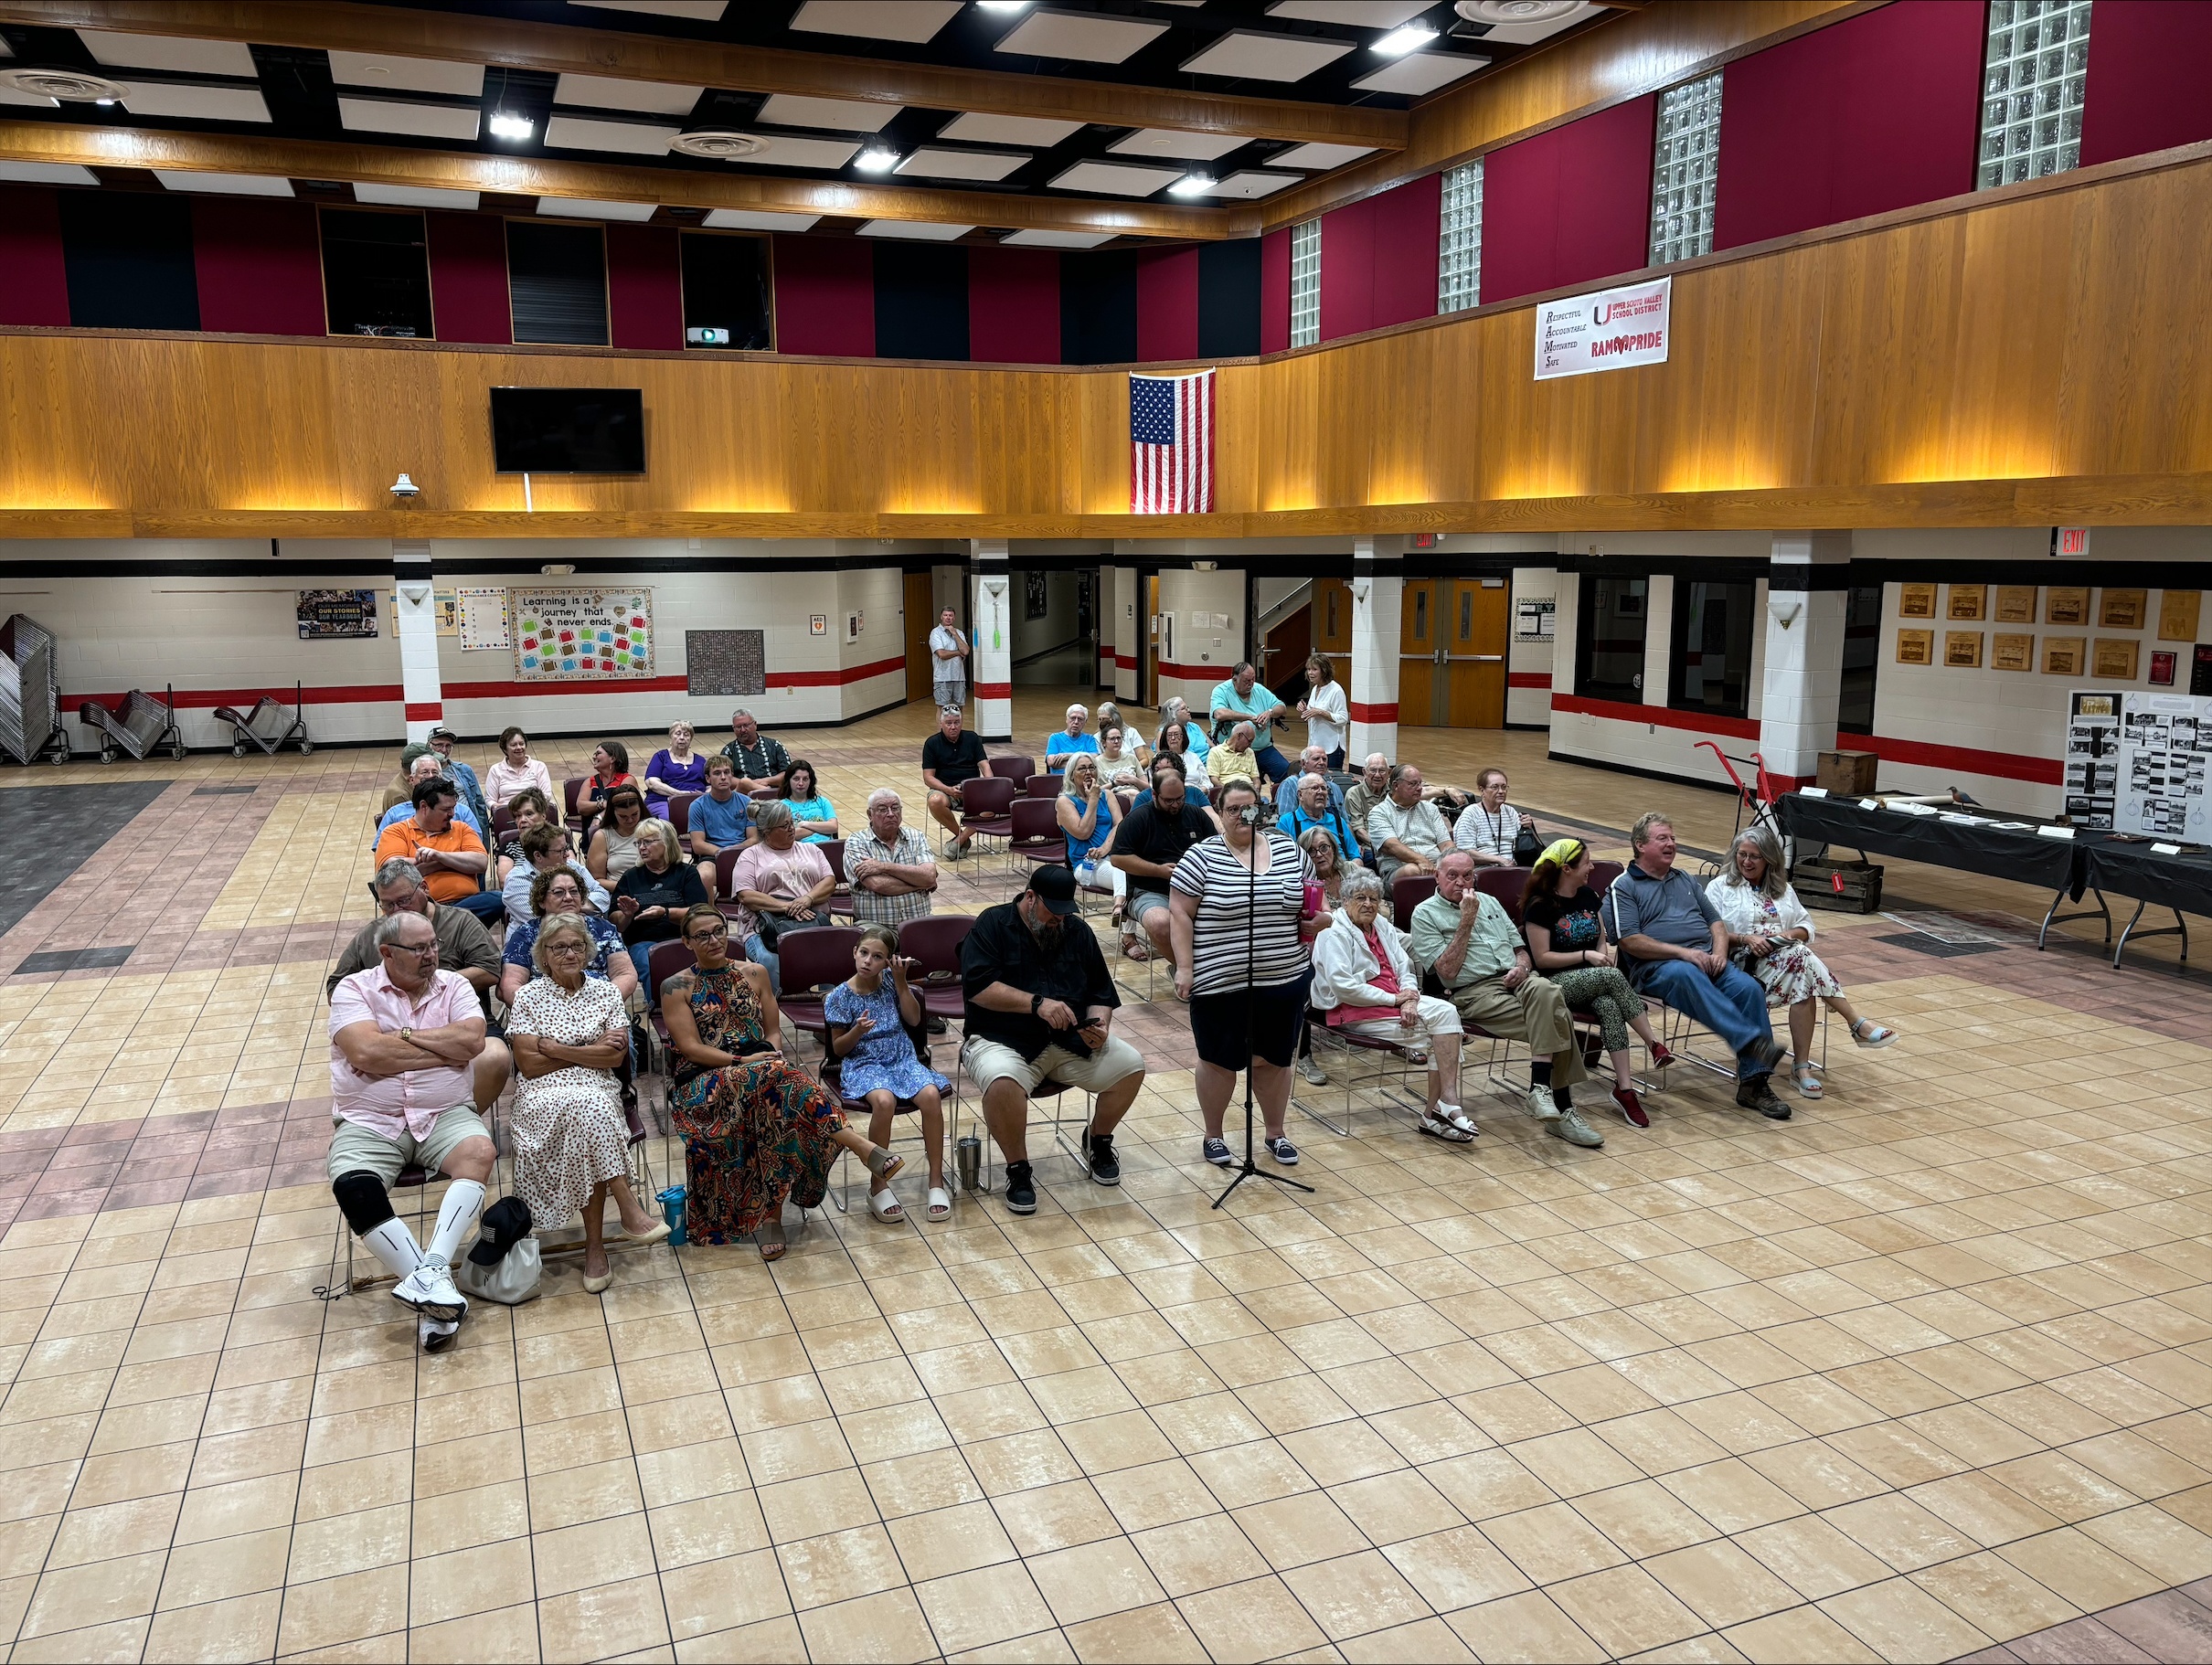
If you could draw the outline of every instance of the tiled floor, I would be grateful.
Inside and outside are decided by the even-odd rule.
[[[965,1199],[947,1227],[819,1214],[773,1270],[745,1246],[617,1255],[615,1288],[586,1297],[572,1260],[555,1260],[545,1299],[512,1312],[479,1304],[451,1354],[419,1357],[410,1321],[380,1292],[323,1302],[337,1225],[319,1170],[327,1114],[322,972],[367,907],[367,811],[388,758],[321,749],[313,757],[0,774],[0,828],[21,788],[172,780],[0,940],[0,1638],[15,1660],[85,1659],[2207,1659],[2212,1547],[2212,1002],[2164,944],[2119,973],[2086,947],[2037,955],[2017,934],[2042,897],[1893,865],[1895,907],[1967,914],[1994,946],[1958,959],[1910,952],[1898,922],[1824,917],[1824,951],[1900,1045],[1858,1055],[1837,1031],[1829,1096],[1781,1126],[1745,1119],[1717,1078],[1675,1070],[1646,1133],[1610,1124],[1603,1151],[1570,1151],[1491,1097],[1476,1147],[1446,1151],[1370,1107],[1345,1140],[1298,1120],[1312,1198],[1248,1184],[1217,1214],[1218,1173],[1199,1163],[1180,1007],[1142,1007],[1143,967],[1122,967],[1153,1073],[1124,1139],[1126,1183],[1106,1193],[1053,1155],[1034,1219]],[[1687,843],[1726,843],[1726,800],[1542,761],[1541,737],[1409,731],[1406,749],[1443,778],[1505,758],[1522,803],[1617,829],[1647,801],[1675,804]],[[803,741],[844,808],[885,779],[904,785],[927,718],[903,712]],[[122,965],[14,972],[32,953],[128,948]],[[973,909],[1009,887],[996,872],[948,882],[946,905]],[[1024,697],[1024,731],[1047,727],[1052,699]],[[545,748],[561,774],[590,742]]]

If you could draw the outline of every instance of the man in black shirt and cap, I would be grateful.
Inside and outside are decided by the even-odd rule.
[[[1112,1148],[1112,1130],[1133,1105],[1143,1081],[1144,1065],[1136,1048],[1109,1032],[1120,998],[1094,933],[1078,919],[1075,877],[1066,866],[1046,865],[1034,870],[1027,886],[1014,901],[984,910],[964,939],[962,955],[966,1034],[962,1063],[981,1091],[986,1121],[1007,1163],[1005,1200],[1010,1213],[1033,1214],[1037,1202],[1025,1140],[1029,1094],[1047,1080],[1093,1095],[1092,1116],[1083,1136],[1087,1169],[1095,1183],[1118,1185],[1121,1167]]]

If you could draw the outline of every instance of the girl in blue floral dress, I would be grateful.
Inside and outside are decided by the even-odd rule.
[[[951,1215],[951,1198],[944,1183],[942,1098],[952,1083],[918,1056],[909,1030],[921,1026],[923,1007],[909,982],[915,962],[898,955],[896,928],[887,924],[867,926],[854,949],[856,975],[829,992],[824,1004],[831,1057],[841,1061],[842,1095],[849,1101],[865,1101],[870,1112],[869,1141],[880,1147],[889,1140],[898,1103],[910,1101],[920,1114],[929,1165],[928,1219],[941,1222]],[[870,1212],[879,1221],[895,1222],[905,1217],[886,1173],[871,1176]]]

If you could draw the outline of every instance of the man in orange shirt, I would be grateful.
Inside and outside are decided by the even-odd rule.
[[[455,783],[441,776],[418,782],[411,791],[414,816],[392,823],[379,837],[375,854],[378,864],[396,857],[413,862],[423,874],[425,887],[436,902],[462,906],[484,893],[497,903],[498,894],[481,892],[481,882],[488,862],[485,847],[475,832],[453,820],[459,793]]]

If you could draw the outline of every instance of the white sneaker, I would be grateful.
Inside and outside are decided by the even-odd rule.
[[[460,1327],[459,1321],[441,1321],[423,1314],[419,1316],[418,1325],[420,1344],[425,1352],[437,1352],[448,1348]]]
[[[1554,1099],[1551,1087],[1548,1084],[1532,1083],[1527,1092],[1526,1106],[1533,1118],[1547,1122],[1558,1119],[1562,1113]]]
[[[394,1299],[431,1319],[457,1324],[466,1314],[469,1303],[453,1284],[448,1267],[441,1261],[425,1261],[393,1289]]]
[[[1308,1083],[1317,1086],[1328,1086],[1331,1079],[1316,1060],[1309,1056],[1301,1060],[1298,1066],[1299,1073]]]

